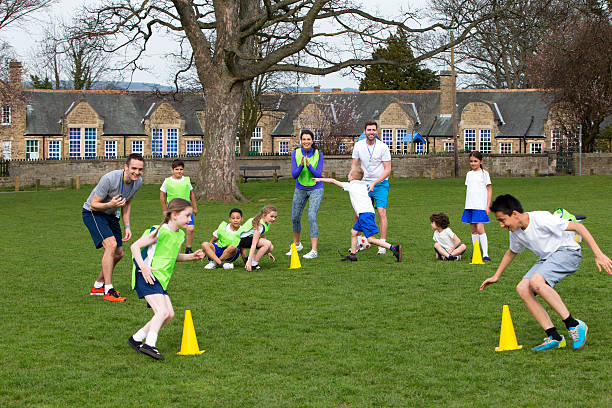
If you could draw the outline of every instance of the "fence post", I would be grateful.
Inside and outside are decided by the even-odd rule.
[[[510,178],[511,176],[511,169],[507,169],[506,173],[506,177]]]
[[[419,173],[419,178],[422,179],[423,179],[424,175],[424,174],[423,170],[420,170]]]
[[[592,167],[590,170],[590,175],[594,175],[595,173],[594,174],[594,170]]]
[[[19,176],[15,176],[15,190],[13,191],[19,191]]]
[[[536,168],[534,171],[535,178],[536,177],[540,176],[539,175],[539,169]]]
[[[273,179],[274,183],[277,183],[278,181],[278,176],[276,172],[273,175]]]
[[[76,178],[76,190],[79,190],[80,189],[81,181],[80,175],[77,175]]]
[[[431,179],[435,179],[436,177],[436,172],[435,168],[432,168],[431,170],[430,177],[431,175]]]
[[[36,179],[35,184],[35,191],[40,191],[40,179]]]

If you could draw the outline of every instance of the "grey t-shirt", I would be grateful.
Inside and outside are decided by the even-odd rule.
[[[105,203],[109,202],[115,195],[120,195],[128,201],[135,196],[136,193],[142,185],[142,179],[141,177],[137,180],[129,184],[125,183],[123,178],[124,170],[114,170],[102,176],[96,187],[92,191],[83,206],[84,209],[91,211],[90,205],[94,194],[102,198],[102,202]],[[102,211],[110,215],[114,215],[118,208],[110,208]]]

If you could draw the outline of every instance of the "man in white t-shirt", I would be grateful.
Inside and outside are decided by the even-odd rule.
[[[494,275],[483,282],[480,287],[481,292],[487,285],[495,283],[517,254],[526,248],[532,250],[540,259],[525,275],[517,287],[517,291],[527,308],[547,334],[544,342],[532,349],[540,351],[566,347],[565,338],[558,333],[549,315],[536,298],[538,294],[563,319],[572,340],[572,348],[577,351],[585,345],[588,328],[583,321],[573,318],[558,293],[553,288],[562,279],[573,274],[578,268],[581,262],[581,247],[567,231],[578,232],[593,251],[597,268],[603,268],[608,274],[612,274],[612,262],[600,249],[591,234],[582,224],[565,220],[545,211],[524,212],[521,203],[510,194],[498,196],[489,207],[502,227],[509,229],[510,245]]]
[[[370,121],[365,124],[365,131],[366,138],[355,143],[352,154],[352,168],[360,165],[364,173],[363,179],[368,185],[368,195],[372,200],[379,216],[380,230],[380,238],[383,242],[386,240],[388,228],[387,211],[387,205],[389,189],[389,184],[388,180],[391,170],[391,157],[389,147],[377,138],[378,131],[376,122]],[[384,254],[387,250],[383,247],[379,247],[379,254]]]

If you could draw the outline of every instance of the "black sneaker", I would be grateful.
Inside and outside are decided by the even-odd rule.
[[[257,271],[262,270],[262,267],[258,264],[254,266],[252,266],[252,271],[257,270]]]
[[[449,255],[446,259],[446,260],[451,261],[456,261],[457,259],[457,257],[452,255]]]
[[[351,253],[347,256],[340,259],[340,261],[357,261],[357,259],[356,255]]]
[[[139,352],[147,355],[157,360],[164,360],[164,358],[155,347],[152,347],[145,343],[143,343],[139,348]]]
[[[133,336],[131,336],[127,341],[127,342],[134,350],[138,352],[140,347],[142,344],[142,342],[134,340]]]
[[[481,259],[485,262],[491,262],[491,258],[487,256],[486,256]]]
[[[399,245],[399,244],[395,246],[393,250],[393,254],[396,258],[398,262],[401,262],[402,258],[402,245]]]
[[[193,253],[193,251],[191,247],[186,247],[185,250],[185,254],[189,254]]]

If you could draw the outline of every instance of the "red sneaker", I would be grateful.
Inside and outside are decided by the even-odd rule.
[[[103,296],[105,291],[103,286],[99,288],[92,287],[90,294],[91,295]]]
[[[126,298],[124,297],[119,296],[119,293],[113,288],[111,288],[108,292],[108,293],[103,296],[103,299],[114,302],[121,302],[126,301]]]

